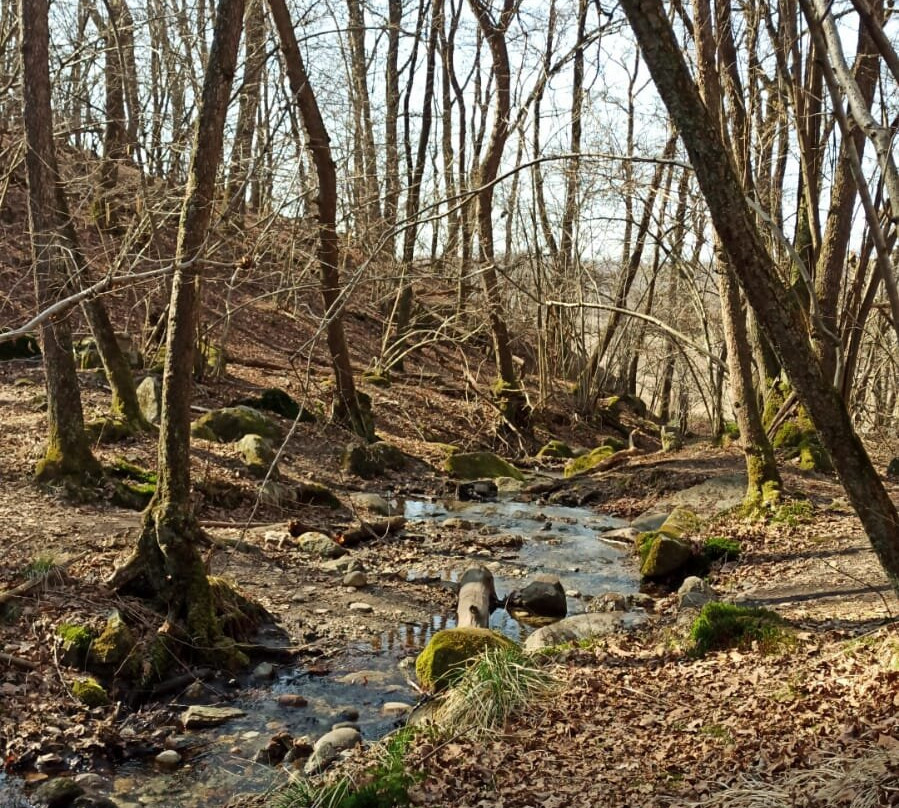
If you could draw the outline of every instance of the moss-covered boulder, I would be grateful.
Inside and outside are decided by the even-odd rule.
[[[137,662],[134,652],[136,644],[134,634],[124,621],[116,609],[109,617],[102,633],[92,643],[88,657],[88,665],[89,669],[103,675],[111,675],[121,673],[131,675],[135,673]]]
[[[271,479],[277,479],[279,475],[277,467],[272,467],[275,459],[275,451],[270,442],[260,435],[256,434],[249,434],[242,437],[237,444],[237,449],[250,474],[259,479],[264,478],[268,473]]]
[[[659,533],[654,534],[645,534],[644,540],[641,546],[641,554],[642,562],[640,572],[643,577],[653,579],[666,577],[676,572],[685,566],[691,559],[693,555],[691,546],[681,540]]]
[[[451,454],[446,460],[444,466],[445,470],[457,478],[471,480],[488,478],[493,479],[500,477],[510,477],[517,480],[525,480],[523,473],[514,466],[493,453],[484,451],[466,453],[458,452]]]
[[[386,388],[390,388],[392,380],[388,371],[367,371],[362,373],[361,378],[362,383],[377,387]]]
[[[545,444],[537,453],[538,458],[566,459],[574,457],[572,448],[563,441],[554,439]]]
[[[303,407],[288,393],[280,388],[265,388],[256,396],[244,398],[234,402],[231,406],[247,406],[259,410],[271,412],[287,419],[311,423],[316,421],[315,415]]]
[[[623,413],[628,412],[639,418],[646,418],[648,410],[646,403],[642,399],[635,395],[631,394],[624,394],[619,396],[613,396],[603,399],[598,402],[598,407],[602,416],[616,420],[620,418]]]
[[[32,359],[41,357],[41,352],[37,338],[31,335],[24,335],[0,343],[0,361],[9,361],[19,359]]]
[[[434,634],[425,648],[416,659],[416,674],[421,686],[429,690],[438,691],[448,686],[459,677],[464,670],[465,663],[488,649],[516,648],[516,644],[504,636],[485,628],[455,628],[442,630]]]
[[[90,647],[96,636],[93,630],[87,627],[68,623],[63,623],[57,626],[56,633],[61,641],[61,658],[64,664],[75,667],[82,667],[86,662]]]
[[[296,498],[298,503],[304,505],[314,505],[323,506],[336,509],[341,507],[341,503],[336,494],[323,484],[312,481],[302,481],[296,487]]]
[[[677,507],[668,516],[658,529],[658,532],[672,538],[680,539],[685,535],[695,533],[700,527],[701,521],[695,512],[685,507]]]
[[[135,427],[123,418],[107,417],[90,420],[85,425],[85,431],[91,443],[108,444],[117,444],[134,437]]]
[[[73,696],[79,701],[90,708],[102,706],[109,704],[109,698],[106,690],[94,679],[89,677],[87,678],[75,680],[71,688]]]
[[[563,474],[566,479],[587,473],[594,469],[604,460],[611,456],[616,451],[613,447],[606,445],[602,445],[595,448],[588,453],[572,459],[564,467]]]
[[[800,468],[804,470],[815,470],[827,472],[832,470],[832,463],[828,454],[822,445],[812,422],[804,408],[799,408],[795,419],[784,422],[777,430],[772,441],[773,448],[783,450],[788,457],[798,459]]]
[[[230,442],[237,441],[249,434],[256,434],[273,441],[280,441],[282,434],[281,427],[257,409],[241,405],[240,406],[223,408],[206,413],[191,426],[191,437],[218,442]]]
[[[344,471],[366,479],[371,479],[381,476],[388,470],[402,470],[406,464],[406,456],[400,449],[384,441],[379,441],[371,444],[350,444],[346,447],[341,460],[341,464]]]

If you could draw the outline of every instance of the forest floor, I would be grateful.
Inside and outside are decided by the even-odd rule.
[[[564,684],[560,695],[516,718],[487,742],[456,741],[413,751],[410,763],[425,772],[412,791],[414,804],[516,808],[566,806],[867,806],[899,804],[899,639],[892,625],[899,604],[834,476],[800,471],[784,463],[785,495],[810,503],[779,524],[750,521],[726,512],[707,521],[702,534],[737,538],[744,548],[741,560],[714,567],[709,580],[721,597],[777,610],[795,633],[796,643],[773,654],[750,648],[694,658],[687,653],[675,595],[657,591],[649,620],[636,629],[558,654],[547,663]],[[336,536],[359,521],[351,498],[360,491],[407,499],[441,496],[454,488],[441,468],[443,442],[469,449],[489,446],[509,457],[531,455],[520,464],[529,473],[548,470],[533,459],[533,450],[550,437],[589,447],[598,444],[605,430],[572,414],[565,396],[541,403],[543,414],[531,446],[503,446],[491,429],[496,415],[486,400],[489,372],[481,389],[460,372],[457,347],[426,348],[389,387],[363,387],[372,397],[379,435],[409,456],[407,467],[368,482],[341,471],[340,454],[350,439],[347,432],[323,420],[298,426],[283,448],[281,481],[325,483],[339,496],[342,508],[259,504],[256,481],[246,475],[232,445],[197,442],[193,450],[198,515],[212,541],[205,551],[211,572],[231,578],[272,613],[298,665],[328,673],[329,661],[347,644],[455,609],[452,591],[408,578],[409,567],[508,558],[511,550],[498,539],[457,528],[409,531],[354,547],[372,583],[360,592],[341,586],[342,572],[302,556],[286,531],[290,520]],[[79,672],[62,664],[55,630],[63,622],[101,627],[113,607],[150,630],[154,620],[144,604],[109,593],[103,581],[134,545],[141,514],[112,506],[108,499],[73,505],[58,492],[36,489],[30,478],[44,439],[42,372],[36,363],[0,363],[0,593],[24,583],[42,559],[58,570],[40,586],[7,603],[0,634],[0,738],[8,767],[35,783],[57,772],[38,761],[48,754],[67,770],[100,770],[128,756],[156,752],[171,729],[173,715],[164,702],[133,712],[121,703],[89,709],[74,700],[70,685]],[[312,338],[276,311],[258,306],[235,316],[227,376],[198,386],[197,408],[217,407],[262,387],[280,386],[313,406],[327,399],[329,369],[319,346],[298,373],[293,350]],[[667,503],[677,491],[743,470],[741,452],[695,440],[680,452],[661,454],[650,440],[644,454],[622,467],[565,484],[573,501],[586,502],[597,512],[629,519]],[[95,447],[105,463],[121,457],[147,468],[155,467],[155,440],[147,435],[119,445]],[[88,417],[103,413],[108,394],[97,371],[81,372]],[[362,313],[347,318],[351,345],[370,345],[376,324]],[[348,611],[349,603],[363,599],[372,612]]]

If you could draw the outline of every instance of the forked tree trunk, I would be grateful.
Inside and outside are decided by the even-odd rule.
[[[224,663],[234,661],[233,647],[223,639],[216,617],[205,568],[196,543],[201,532],[190,504],[190,409],[198,306],[197,286],[203,249],[214,205],[216,176],[222,160],[224,123],[229,103],[243,20],[244,0],[220,0],[200,103],[187,186],[178,232],[163,378],[163,402],[159,441],[157,490],[144,516],[142,532],[134,556],[112,576],[111,583],[116,589],[134,591],[153,598],[167,607],[166,628],[180,639],[186,639],[196,656]]]
[[[810,415],[842,481],[843,486],[894,589],[899,593],[899,515],[853,428],[845,403],[822,371],[803,326],[802,314],[793,296],[786,290],[766,249],[733,164],[687,68],[661,0],[622,0],[622,5],[637,38],[657,88],[682,136],[719,236],[746,295],[796,391]]]
[[[300,53],[292,21],[284,0],[269,0],[269,6],[280,40],[291,89],[300,112],[318,178],[318,214],[319,224],[318,255],[321,289],[325,310],[327,339],[336,381],[334,408],[334,419],[345,423],[358,435],[368,441],[374,440],[374,429],[370,409],[363,406],[355,388],[349,354],[342,323],[339,270],[339,249],[336,228],[337,188],[335,165],[332,158],[329,137]]]
[[[62,296],[68,288],[67,241],[63,229],[68,217],[62,197],[53,138],[49,68],[48,0],[21,0],[19,11],[23,88],[23,102],[32,258],[38,307],[42,310]],[[43,323],[40,334],[44,358],[48,406],[48,445],[43,459],[37,464],[36,477],[41,482],[62,479],[78,482],[101,475],[100,465],[93,456],[84,429],[83,414],[69,328],[66,314]]]

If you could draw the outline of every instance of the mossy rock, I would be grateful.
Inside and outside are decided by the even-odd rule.
[[[734,648],[746,649],[755,643],[763,652],[771,651],[776,648],[790,643],[792,638],[782,618],[772,611],[759,608],[749,608],[713,600],[705,605],[691,627],[692,654],[700,656],[712,651]]]
[[[563,473],[565,478],[569,478],[584,474],[589,472],[595,468],[604,460],[611,456],[616,451],[611,446],[603,445],[595,448],[588,453],[572,459],[565,465]]]
[[[685,507],[679,506],[668,516],[658,530],[658,532],[671,538],[679,539],[688,534],[695,533],[699,528],[701,524],[700,518],[691,510]]]
[[[262,622],[271,616],[262,606],[243,593],[235,583],[219,576],[209,576],[208,580],[215,613],[226,636],[233,639],[243,641],[251,639]]]
[[[142,510],[148,506],[156,490],[157,480],[156,473],[131,463],[122,457],[116,459],[104,469],[113,480],[112,503],[121,507],[136,510]]]
[[[338,497],[326,486],[320,483],[309,481],[305,481],[299,483],[296,487],[296,496],[298,504],[325,506],[334,509],[341,508],[341,503]]]
[[[273,441],[280,441],[282,436],[281,427],[258,410],[246,406],[240,405],[235,407],[226,407],[206,413],[191,425],[191,437],[218,442],[235,442],[249,434],[256,434]]]
[[[545,444],[537,453],[537,458],[561,458],[568,459],[574,457],[573,452],[571,447],[563,441],[554,439]]]
[[[216,372],[224,373],[229,356],[224,352],[217,346],[204,344],[196,346],[193,356],[193,371],[195,377],[200,378],[210,373]],[[164,344],[158,348],[148,369],[152,374],[163,374],[167,349]]]
[[[106,444],[113,444],[120,443],[135,436],[135,429],[129,422],[120,418],[104,417],[92,420],[85,424],[85,431],[91,443]]]
[[[645,539],[641,547],[642,562],[640,572],[643,577],[652,579],[663,578],[676,572],[685,566],[691,559],[693,555],[691,546],[680,540],[657,532],[648,543]]]
[[[88,665],[89,669],[103,675],[110,675],[120,673],[131,675],[136,674],[137,660],[133,653],[136,646],[136,641],[133,633],[124,621],[118,611],[114,611],[108,619],[103,631],[92,643],[88,657]]]
[[[9,361],[19,359],[35,359],[41,357],[41,352],[37,338],[31,335],[23,335],[7,341],[0,342],[0,361]]]
[[[335,559],[346,555],[348,551],[342,546],[325,534],[315,531],[308,531],[297,538],[298,549],[314,558],[321,559]]]
[[[389,388],[393,382],[388,371],[367,371],[362,373],[361,378],[362,383],[377,387]]]
[[[625,394],[618,396],[613,396],[603,399],[598,402],[599,413],[607,418],[611,416],[612,420],[620,420],[620,415],[624,412],[629,412],[640,418],[644,418],[647,416],[648,408],[645,402],[637,396],[632,394]]]
[[[78,679],[74,681],[71,688],[73,696],[81,703],[90,708],[98,707],[107,705],[110,701],[106,690],[94,679],[90,677],[82,679]]]
[[[275,451],[270,442],[260,435],[256,434],[249,434],[242,437],[237,444],[237,449],[250,474],[259,479],[263,478],[268,474],[271,479],[277,479],[279,475],[277,467],[273,465],[276,455]]]
[[[444,467],[447,472],[460,479],[472,480],[489,478],[508,477],[522,481],[526,478],[524,474],[514,466],[491,452],[472,452],[466,453],[458,452],[452,454],[446,459]]]
[[[453,683],[464,671],[464,664],[488,649],[514,649],[518,646],[509,639],[486,628],[467,628],[443,629],[434,634],[425,648],[416,659],[416,674],[421,686],[427,690],[439,691]]]
[[[315,415],[301,406],[289,393],[279,388],[265,388],[256,396],[248,397],[235,402],[230,406],[247,406],[259,410],[271,412],[292,421],[296,420],[303,422],[312,423],[316,421]]]
[[[144,418],[150,423],[159,424],[161,420],[162,408],[162,383],[160,377],[156,375],[150,375],[143,379],[137,387],[136,391],[139,407]]]
[[[86,661],[91,646],[96,636],[93,630],[87,627],[68,623],[62,623],[56,628],[56,633],[61,639],[61,657],[64,664],[75,667],[83,667]]]
[[[382,440],[371,444],[348,444],[341,459],[341,466],[344,471],[366,479],[371,479],[382,475],[388,470],[402,470],[406,465],[406,456],[400,449]]]

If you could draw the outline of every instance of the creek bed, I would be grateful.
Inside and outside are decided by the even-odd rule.
[[[121,765],[107,781],[107,794],[122,808],[200,808],[223,804],[237,792],[264,792],[282,777],[276,768],[254,761],[255,753],[281,731],[314,740],[356,711],[356,722],[366,742],[375,741],[403,721],[383,711],[386,702],[415,703],[417,694],[408,678],[414,677],[411,662],[435,631],[455,625],[455,614],[442,612],[424,616],[420,622],[400,623],[372,640],[351,642],[338,654],[324,660],[327,675],[311,675],[304,669],[283,669],[271,683],[242,678],[240,696],[229,703],[247,713],[217,728],[185,733],[195,742],[179,769],[167,773],[146,762]],[[471,522],[471,533],[490,536],[507,534],[523,537],[520,549],[505,548],[489,557],[477,552],[415,565],[408,570],[406,579],[453,585],[471,563],[485,563],[494,573],[497,590],[501,598],[541,573],[557,574],[567,592],[569,614],[583,612],[589,599],[611,590],[625,594],[638,591],[638,573],[625,550],[599,539],[601,533],[627,523],[581,508],[507,501],[461,503],[436,501],[407,501],[404,514],[411,524],[438,531],[445,520],[454,517]],[[491,627],[520,642],[532,631],[499,608],[491,617]],[[28,806],[10,778],[0,781],[0,806]],[[277,697],[287,693],[299,694],[308,701],[305,707],[282,707]]]

